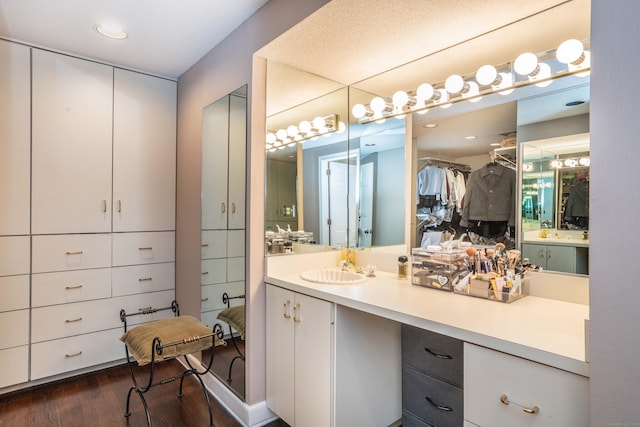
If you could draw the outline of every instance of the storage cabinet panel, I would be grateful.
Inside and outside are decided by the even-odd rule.
[[[30,270],[30,238],[27,236],[8,236],[6,237],[0,237],[0,276],[18,275],[23,274],[28,274]]]
[[[0,325],[2,325],[2,332],[0,335],[0,349],[20,346],[29,344],[29,310],[19,310],[17,311],[11,311],[0,313]]]
[[[168,290],[174,289],[175,279],[175,263],[161,263],[159,264],[151,264],[113,268],[112,294],[114,297],[118,296]]]
[[[227,230],[202,230],[202,242],[201,259],[206,259],[223,258],[227,256]]]
[[[227,257],[245,257],[245,230],[228,230],[227,253]]]
[[[229,157],[228,198],[229,207],[228,224],[228,229],[245,229],[246,201],[245,202],[246,186],[246,144],[247,146],[246,129],[247,103],[246,98],[238,96],[229,96],[229,146],[228,153]]]
[[[228,177],[229,167],[228,163],[229,149],[229,133],[228,96],[206,107],[203,112],[202,123],[202,228],[207,230],[220,229],[227,229],[228,201]]]
[[[245,279],[245,257],[239,257],[237,258],[227,258],[227,281],[241,281]]]
[[[528,258],[532,264],[538,265],[546,270],[571,273],[577,273],[577,251],[575,246],[551,245],[528,243],[523,243],[522,247],[523,253],[523,258]]]
[[[25,345],[23,346],[0,350],[0,364],[3,368],[0,377],[0,388],[22,383],[26,382],[28,379],[29,346]]]
[[[33,236],[32,267],[33,273],[86,269],[107,267],[111,266],[111,236],[107,234],[75,234],[71,235],[59,235]]]
[[[177,86],[176,82],[122,69],[115,69],[114,74],[113,165],[113,232],[175,230],[176,121],[177,95]]]
[[[228,296],[232,297],[242,295],[245,293],[244,282],[231,282],[227,283],[222,283],[202,286],[202,311],[221,310],[228,307],[222,300],[223,294],[226,292]],[[241,305],[245,304],[243,299],[234,299],[229,301],[231,306]]]
[[[83,301],[97,299],[102,299],[111,297],[111,268],[105,268],[99,269],[82,270],[34,274],[32,276],[32,307],[37,307]]]
[[[24,309],[29,309],[29,298],[30,294],[29,283],[29,275],[20,275],[18,276],[12,276],[0,277],[0,312]]]
[[[37,49],[32,49],[32,206],[31,233],[36,234],[103,232],[111,232],[112,129],[113,67]]]
[[[30,232],[30,147],[30,110],[31,106],[30,75],[30,48],[19,44],[0,40],[0,91],[2,102],[0,102],[0,199],[3,207],[0,211],[0,235],[24,235]]]
[[[589,383],[587,378],[571,373],[485,348],[470,344],[465,344],[465,377],[464,392],[465,418],[471,422],[483,427],[500,426],[580,427],[589,425]]]
[[[463,393],[462,389],[413,369],[405,365],[403,369],[403,409],[415,415],[430,424],[448,426],[461,426],[464,418]]]
[[[32,349],[31,379],[33,380],[84,368],[120,359],[124,359],[125,355],[124,345],[118,340],[124,331],[120,328],[88,334],[33,344]]]
[[[113,233],[113,266],[121,266],[142,264],[171,262],[175,261],[175,232],[151,232],[147,233]]]
[[[227,266],[227,260],[223,258],[224,259],[217,259],[201,260],[201,285],[207,285],[227,282],[227,274],[226,270]]]

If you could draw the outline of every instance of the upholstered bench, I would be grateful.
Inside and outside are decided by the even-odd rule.
[[[229,324],[229,337],[238,355],[233,358],[229,366],[227,382],[231,382],[232,369],[236,360],[244,361],[245,359],[244,352],[238,347],[237,338],[244,340],[245,336],[245,304],[231,307],[229,302],[233,299],[244,299],[246,295],[242,295],[231,297],[230,298],[226,292],[223,295],[223,303],[227,305],[227,308],[222,310],[217,316],[217,319]],[[234,329],[239,336],[238,338],[234,334]]]
[[[133,382],[133,386],[129,390],[127,397],[125,417],[130,416],[130,400],[133,390],[141,397],[147,420],[147,425],[151,427],[151,419],[148,405],[144,397],[145,393],[154,386],[165,384],[180,379],[180,384],[178,397],[182,397],[183,382],[185,377],[192,375],[197,378],[203,390],[209,410],[209,425],[213,427],[213,418],[209,396],[201,377],[209,372],[213,361],[214,346],[224,344],[220,336],[193,316],[180,316],[178,303],[174,301],[171,306],[158,309],[148,308],[135,313],[127,314],[124,310],[120,310],[120,318],[123,323],[125,332],[120,339],[125,345],[126,356]],[[154,382],[154,365],[160,361],[183,357],[188,368],[180,375],[164,379]],[[127,317],[143,315],[159,312],[164,310],[172,310],[175,316],[140,324],[127,331]],[[187,355],[207,349],[211,350],[210,360],[202,372],[192,366]],[[136,371],[140,370],[133,365],[143,366],[148,365],[148,381],[140,383],[136,380]]]

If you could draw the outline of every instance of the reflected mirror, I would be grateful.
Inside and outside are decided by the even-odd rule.
[[[245,216],[244,212],[247,97],[247,87],[244,86],[204,108],[202,118],[202,184],[201,203],[202,207],[201,288],[202,300],[201,321],[215,331],[225,344],[216,346],[212,367],[213,374],[243,400],[245,395],[244,337],[245,255]],[[209,361],[209,356],[205,353],[202,360]]]

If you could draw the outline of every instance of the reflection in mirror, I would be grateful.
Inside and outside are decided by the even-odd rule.
[[[244,340],[245,250],[245,227],[244,202],[245,156],[246,144],[247,86],[239,89],[204,108],[202,119],[202,215],[201,282],[202,304],[201,321],[216,331],[226,344],[217,346],[211,371],[237,395],[244,400],[245,392]]]

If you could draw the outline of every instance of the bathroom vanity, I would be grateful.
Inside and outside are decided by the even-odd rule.
[[[587,304],[530,295],[510,305],[411,285],[410,280],[396,278],[394,273],[380,272],[363,283],[354,285],[331,285],[309,282],[299,278],[302,271],[338,265],[339,253],[328,253],[295,255],[295,262],[289,257],[268,257],[267,265],[267,406],[291,425],[313,425],[304,414],[311,399],[329,417],[322,425],[342,426],[389,425],[402,418],[404,425],[427,426],[429,422],[428,415],[418,413],[412,400],[432,407],[432,413],[457,411],[452,425],[479,426],[511,425],[534,426],[588,426],[589,365],[586,357],[585,324],[590,312]],[[445,367],[419,361],[419,355],[425,352],[420,338],[407,339],[407,331],[439,338],[448,344],[434,352],[442,357]],[[427,402],[429,386],[439,382],[450,389],[458,408],[440,400],[440,395],[432,395]],[[283,334],[274,324],[290,319],[290,331]],[[287,384],[279,380],[286,367],[293,377]],[[282,400],[290,401],[288,414],[283,413]],[[376,414],[373,422],[367,417],[373,406]],[[449,355],[457,366],[446,368]],[[352,405],[348,421],[344,405]],[[300,387],[310,388],[314,392],[300,393]],[[367,251],[356,255],[366,259]],[[358,264],[368,261],[355,259]]]

